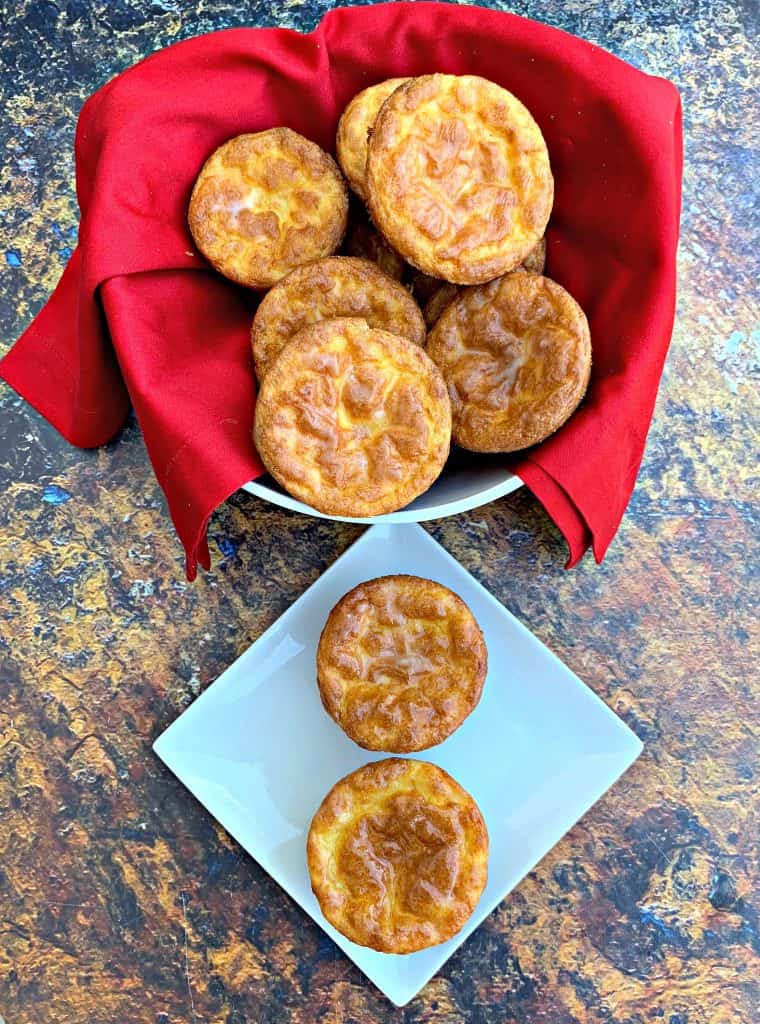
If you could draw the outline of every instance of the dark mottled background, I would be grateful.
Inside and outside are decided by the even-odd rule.
[[[757,170],[751,147],[757,108],[757,3],[608,0],[570,3],[493,3],[577,32],[642,68],[672,78],[683,93],[687,135],[679,316],[642,471],[627,518],[601,569],[591,559],[565,574],[563,542],[539,506],[525,492],[432,527],[430,531],[632,726],[647,745],[639,762],[527,878],[404,1011],[394,1009],[185,792],[149,751],[151,740],[359,534],[359,528],[299,518],[240,494],[210,523],[215,569],[191,586],[184,581],[181,554],[134,422],[105,450],[74,451],[6,387],[0,393],[0,1018],[8,1024],[99,1024],[380,1022],[562,1024],[750,1024],[758,1006],[757,633],[752,611],[757,594],[756,458],[758,317],[756,240]],[[0,350],[10,345],[50,293],[77,237],[72,155],[75,119],[85,97],[108,78],[162,45],[220,27],[277,23],[308,31],[332,4],[319,1],[235,4],[208,0],[98,3],[23,0],[1,4]]]

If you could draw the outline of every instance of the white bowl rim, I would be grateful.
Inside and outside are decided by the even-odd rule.
[[[517,490],[523,483],[520,478],[510,473],[505,473],[504,479],[488,487],[459,499],[415,508],[414,503],[406,508],[390,513],[373,517],[354,517],[329,515],[322,513],[287,494],[257,480],[253,480],[241,486],[243,490],[271,503],[305,515],[340,522],[367,524],[390,523],[408,523],[423,522],[453,516],[484,505]]]

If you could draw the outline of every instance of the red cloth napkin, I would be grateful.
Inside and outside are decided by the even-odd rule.
[[[472,7],[416,2],[333,10],[309,36],[285,29],[239,29],[215,33],[170,46],[115,78],[84,103],[75,141],[77,191],[81,214],[79,242],[51,299],[0,365],[0,374],[71,442],[84,447],[101,445],[113,437],[134,405],[151,460],[187,555],[187,578],[194,579],[198,559],[209,568],[206,523],[216,506],[263,469],[250,439],[255,397],[248,337],[253,297],[210,271],[196,251],[185,222],[190,190],[202,163],[215,147],[235,135],[285,124],[332,150],[337,119],[348,100],[362,87],[386,77],[436,72],[483,74],[514,92],[534,114],[547,138],[557,193],[548,236],[548,272],[574,295],[590,317],[594,361],[592,385],[582,408],[559,433],[515,462],[515,471],[542,502],[568,541],[572,565],[591,544],[600,560],[619,525],[635,482],[672,328],[682,160],[680,102],[676,89],[665,80],[648,76],[586,41],[520,17]]]

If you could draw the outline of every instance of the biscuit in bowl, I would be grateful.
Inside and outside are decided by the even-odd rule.
[[[268,288],[299,264],[333,254],[341,244],[347,224],[348,196],[346,185],[334,160],[315,143],[287,128],[283,127],[238,136],[221,145],[206,161],[193,187],[187,219],[196,246],[216,270],[236,283],[257,289]]]
[[[441,743],[459,727],[480,700],[487,667],[487,651],[482,633],[466,603],[443,584],[415,576],[393,575],[365,581],[343,596],[329,614],[317,649],[317,677],[322,703],[328,713],[354,742],[366,749],[396,753],[419,751]]]
[[[273,361],[289,340],[303,328],[323,320],[339,317],[362,318],[370,326],[404,337],[419,345],[425,345],[426,330],[421,311],[404,286],[381,271],[375,262],[355,257],[333,256],[304,265],[293,270],[269,290],[259,305],[252,323],[251,337],[256,373],[262,381]]]
[[[407,77],[389,79],[366,88],[354,96],[343,112],[339,121],[336,138],[336,152],[338,161],[352,189],[362,200],[366,201],[366,169],[368,138],[380,108],[386,99],[399,87],[409,81]]]
[[[387,953],[411,953],[446,941],[460,931],[474,910],[487,882],[488,835],[484,819],[473,798],[441,768],[423,761],[391,758],[366,765],[342,779],[330,790],[313,818],[307,840],[307,859],[312,888],[326,919],[351,941]]]
[[[263,380],[255,409],[254,440],[266,469],[292,495],[324,514],[368,518],[402,508],[433,484],[445,462],[450,448],[451,408],[443,377],[421,347],[410,340],[370,327],[362,318],[338,318],[322,321],[300,331],[277,356]]]
[[[582,400],[590,379],[591,359],[590,333],[585,313],[568,292],[557,283],[541,275],[519,271],[482,286],[466,289],[444,312],[428,335],[427,352],[442,370],[452,402],[452,440],[461,447],[476,452],[507,452],[521,450],[544,440],[566,422]]]
[[[382,105],[370,136],[367,164],[367,192],[371,216],[378,229],[403,258],[428,275],[459,284],[481,284],[516,268],[535,246],[544,233],[553,202],[553,180],[545,141],[532,115],[516,97],[491,81],[472,75],[431,74],[415,78],[395,90]]]

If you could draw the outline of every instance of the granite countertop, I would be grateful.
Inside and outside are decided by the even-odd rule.
[[[757,249],[753,226],[751,133],[757,9],[753,3],[645,1],[518,3],[506,7],[566,28],[679,85],[685,102],[686,162],[678,320],[638,485],[622,528],[601,568],[589,557],[566,573],[564,543],[543,511],[524,489],[492,505],[429,526],[430,532],[632,726],[645,743],[643,756],[486,921],[404,1011],[395,1010],[324,935],[207,814],[151,753],[151,741],[360,534],[361,528],[301,518],[239,493],[210,522],[214,570],[187,585],[178,546],[134,420],[101,451],[74,450],[7,387],[0,390],[0,1016],[7,1024],[106,1024],[378,1022],[566,1024],[749,1024],[758,1005],[757,630],[750,613],[757,580],[757,535],[752,474],[757,445],[751,373],[758,346]],[[21,0],[3,7],[0,221],[0,351],[6,351],[54,287],[77,236],[72,151],[76,117],[85,97],[108,78],[164,44],[219,27],[276,23],[309,30],[331,5],[320,0],[241,4],[157,0],[153,3]]]

